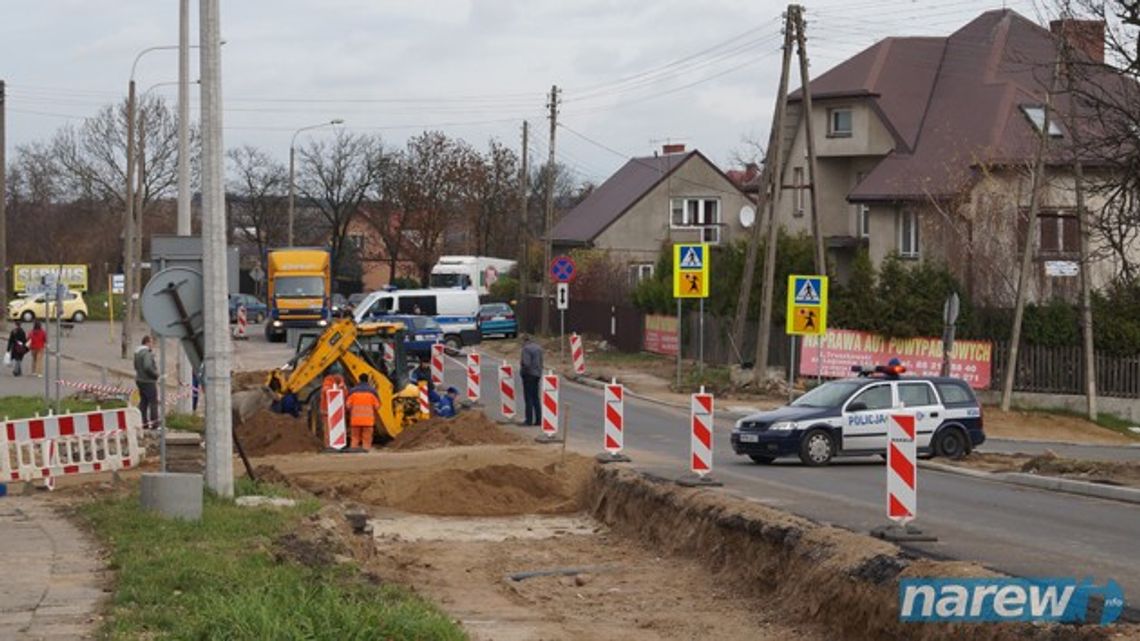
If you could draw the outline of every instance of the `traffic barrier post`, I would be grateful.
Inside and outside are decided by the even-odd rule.
[[[499,369],[499,379],[500,401],[501,414],[505,420],[510,421],[516,417],[516,406],[514,376],[513,367],[506,362],[503,362]]]
[[[39,417],[4,422],[0,434],[0,481],[30,481],[42,479],[49,488],[53,486],[55,477],[117,471],[138,466],[144,453],[138,441],[143,418],[137,408],[130,407],[119,409]]]
[[[586,369],[583,342],[582,337],[575,333],[570,334],[570,345],[574,372],[578,375],[585,375]]]
[[[389,342],[382,342],[382,349],[383,361],[388,372],[391,373],[395,373],[396,362],[394,345]]]
[[[722,486],[722,483],[712,478],[713,460],[714,410],[714,396],[705,392],[705,388],[701,385],[700,392],[691,395],[690,437],[690,475],[678,479],[677,483],[684,486]]]
[[[624,446],[624,387],[612,378],[612,383],[605,386],[603,397],[603,445],[604,451],[596,456],[596,460],[602,463],[629,462],[630,458],[622,453]]]
[[[419,391],[419,407],[421,418],[425,420],[431,418],[431,407],[428,389],[427,388],[426,382],[421,382],[418,387]]]
[[[344,450],[347,445],[347,433],[345,417],[345,390],[338,386],[332,386],[324,391],[326,399],[327,413],[326,436],[326,447],[337,452]]]
[[[239,305],[237,309],[237,320],[234,337],[237,339],[242,340],[248,339],[247,330],[247,313],[244,305]]]
[[[466,370],[467,374],[467,397],[468,401],[478,404],[480,400],[481,384],[481,357],[479,353],[472,351],[467,356]]]
[[[443,384],[444,366],[444,345],[440,343],[436,343],[432,345],[431,356],[431,378],[434,386],[439,386]]]
[[[889,541],[936,541],[937,537],[924,532],[912,524],[917,515],[917,452],[916,435],[917,423],[921,415],[915,412],[891,412],[888,421],[886,459],[886,516],[895,523],[873,529],[872,535]]]
[[[562,441],[558,436],[559,416],[560,412],[559,401],[559,378],[556,374],[548,374],[543,376],[541,398],[541,428],[543,433],[534,440],[541,443],[558,443]]]

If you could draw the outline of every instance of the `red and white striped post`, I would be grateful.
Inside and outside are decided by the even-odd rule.
[[[586,369],[583,342],[581,336],[573,332],[570,336],[570,344],[573,366],[574,370],[577,375],[585,375]]]
[[[891,414],[888,426],[887,466],[887,514],[888,518],[904,526],[915,518],[917,509],[916,474],[916,417],[912,414]]]
[[[383,360],[389,373],[395,373],[396,360],[394,344],[387,342],[382,343]]]
[[[473,351],[467,355],[466,371],[467,369],[467,399],[474,404],[480,402],[481,382],[481,355],[477,352]]]
[[[244,305],[238,305],[236,316],[237,324],[236,322],[235,339],[248,339],[246,327],[247,327],[247,313]]]
[[[690,440],[690,476],[678,480],[679,484],[687,486],[719,486],[723,484],[711,478],[713,463],[714,403],[714,395],[706,393],[701,385],[700,392],[691,395]]]
[[[429,394],[426,383],[425,382],[421,382],[418,388],[419,392],[419,408],[422,419],[429,419],[431,415],[431,408]]]
[[[326,446],[333,450],[343,450],[347,444],[347,439],[345,403],[345,390],[337,385],[325,390],[327,410]]]
[[[431,377],[433,385],[438,386],[443,385],[444,359],[444,345],[440,343],[436,343],[432,345],[431,356]]]
[[[605,386],[603,397],[603,453],[597,455],[596,460],[602,463],[621,462],[627,462],[631,460],[622,453],[624,445],[624,387],[613,379],[611,384]]]
[[[500,405],[503,418],[507,420],[513,420],[516,415],[515,389],[513,368],[508,362],[503,362],[498,371],[499,375]]]
[[[534,440],[545,443],[561,442],[558,436],[560,412],[559,399],[559,376],[552,374],[543,375],[541,398],[541,427],[543,434]]]

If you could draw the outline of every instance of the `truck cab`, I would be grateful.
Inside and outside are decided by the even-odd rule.
[[[269,251],[267,258],[267,302],[269,309],[269,320],[265,328],[267,340],[271,342],[284,340],[289,328],[322,328],[327,326],[332,318],[331,301],[330,259],[328,251],[321,249],[287,248]]]

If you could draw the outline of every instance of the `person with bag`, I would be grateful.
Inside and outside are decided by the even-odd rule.
[[[27,351],[27,336],[21,325],[20,321],[15,321],[13,330],[10,333],[7,345],[7,357],[10,361],[14,376],[21,376],[22,372],[22,360]]]
[[[47,334],[40,320],[35,320],[31,331],[28,336],[28,346],[32,355],[33,365],[33,375],[40,378],[43,378],[42,365],[47,344]]]

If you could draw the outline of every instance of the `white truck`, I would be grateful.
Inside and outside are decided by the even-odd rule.
[[[498,278],[506,274],[516,267],[516,260],[477,256],[442,256],[432,269],[428,286],[433,289],[474,288],[480,296],[487,295],[491,286]]]

